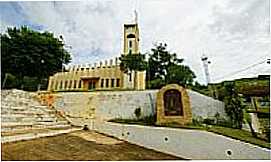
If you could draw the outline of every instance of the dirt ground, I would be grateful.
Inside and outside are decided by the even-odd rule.
[[[43,160],[97,160],[95,161],[104,160],[108,161],[123,160],[181,160],[181,158],[176,157],[166,154],[131,144],[130,143],[113,138],[91,131],[77,131],[72,133],[51,137],[42,138],[26,141],[15,142],[2,144],[1,155],[1,160],[36,160],[34,161]]]

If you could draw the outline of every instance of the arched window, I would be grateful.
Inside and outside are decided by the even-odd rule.
[[[135,38],[135,35],[133,34],[129,34],[128,33],[127,38]]]

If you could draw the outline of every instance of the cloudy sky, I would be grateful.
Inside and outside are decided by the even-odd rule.
[[[205,83],[205,79],[203,67],[200,57],[204,54],[209,57],[210,62],[209,69],[212,82],[216,82],[243,77],[251,77],[260,74],[270,74],[270,66],[263,61],[270,57],[270,0],[264,0],[166,0],[100,0],[88,0],[90,1],[54,2],[0,2],[0,10],[1,32],[5,32],[7,26],[16,26],[27,25],[35,30],[44,31],[50,31],[54,33],[56,37],[63,34],[66,44],[72,46],[72,49],[67,48],[72,54],[72,60],[71,64],[78,64],[93,63],[101,60],[113,58],[120,55],[122,48],[122,44],[123,24],[132,22],[135,8],[138,13],[138,20],[140,28],[141,52],[144,53],[148,51],[152,48],[154,43],[162,42],[167,43],[170,51],[175,52],[181,57],[185,59],[184,64],[189,65],[196,74],[197,80],[201,83]]]

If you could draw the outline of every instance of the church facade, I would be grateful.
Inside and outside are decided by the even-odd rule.
[[[120,68],[120,62],[118,56],[117,58],[108,60],[101,61],[99,64],[95,63],[92,65],[89,64],[85,65],[78,65],[71,67],[65,72],[59,72],[49,77],[48,91],[78,91],[101,90],[116,90],[120,89],[139,90],[145,90],[145,83],[146,71],[135,71],[124,73]],[[139,54],[139,28],[137,23],[133,23],[131,24],[124,24],[124,34],[123,53],[124,55],[133,54]]]

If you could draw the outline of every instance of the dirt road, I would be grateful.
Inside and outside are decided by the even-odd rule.
[[[2,144],[2,160],[108,160],[164,160],[181,160],[181,158],[176,157],[148,149],[119,140],[91,131],[79,131],[71,133],[52,137],[41,138],[27,141],[23,141],[10,143]]]

